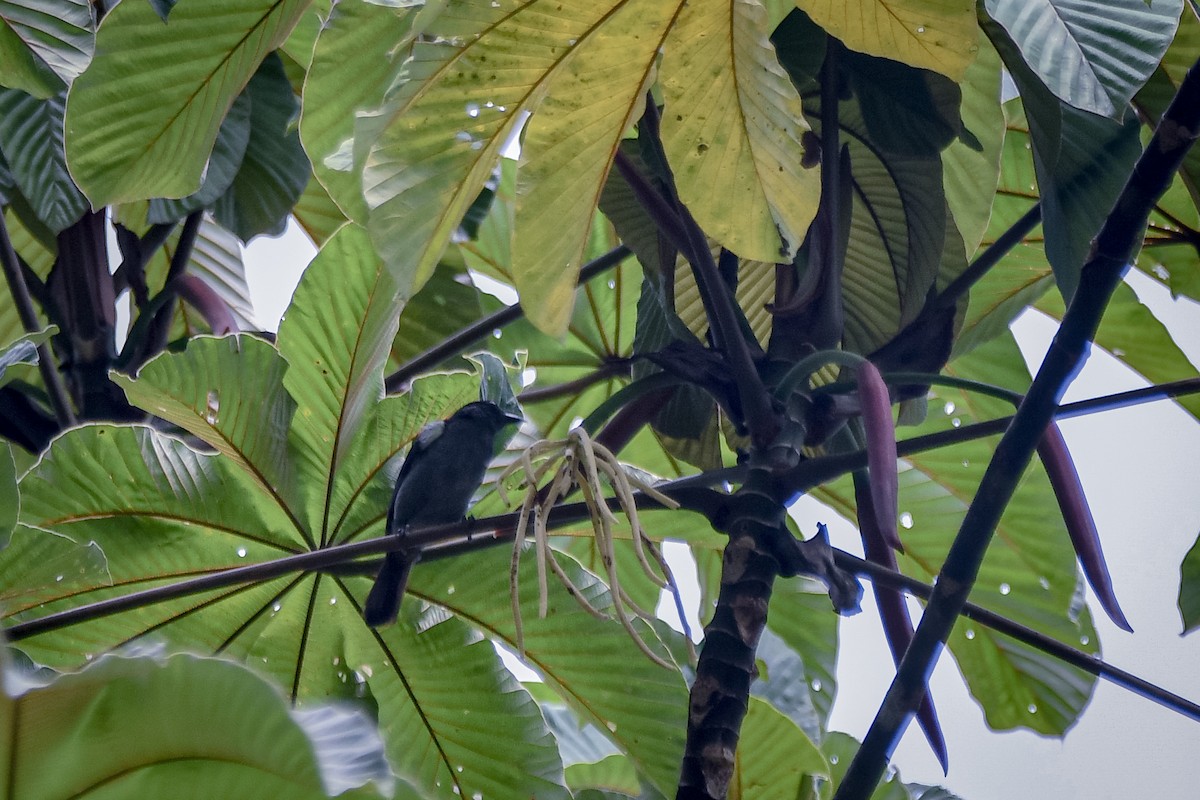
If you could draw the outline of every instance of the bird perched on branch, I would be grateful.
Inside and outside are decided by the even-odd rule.
[[[410,526],[441,524],[462,520],[472,497],[479,487],[496,448],[496,437],[506,426],[521,421],[492,402],[480,401],[462,407],[446,420],[430,423],[416,437],[397,477],[386,523],[386,534],[404,536]],[[368,625],[375,627],[391,623],[396,619],[410,570],[420,556],[419,552],[401,550],[388,553],[364,606],[364,618]]]

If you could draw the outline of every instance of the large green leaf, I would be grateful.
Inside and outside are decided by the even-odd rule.
[[[1184,3],[1180,0],[985,0],[987,15],[1004,27],[1019,49],[1021,57],[1054,96],[1076,108],[1120,120],[1134,94],[1151,75],[1172,39]],[[1014,64],[1005,57],[1011,70]]]
[[[960,108],[964,130],[978,142],[981,150],[959,137],[942,154],[946,199],[968,255],[975,253],[987,230],[1000,172],[1000,163],[1005,134],[1005,118],[999,99],[1001,84],[1001,66],[998,56],[981,32],[980,37],[981,50],[969,68],[961,85],[962,99]]]
[[[311,176],[303,193],[292,210],[293,217],[313,242],[319,247],[339,228],[347,221],[346,217],[316,178]]]
[[[1004,514],[972,590],[972,601],[1087,652],[1098,652],[1096,635],[1087,612],[1078,606],[1076,559],[1052,490],[1040,464],[1033,463]],[[1030,647],[971,622],[959,620],[948,643],[971,692],[986,714],[988,724],[997,729],[1025,727],[1047,735],[1060,735],[1074,723],[1090,697],[1095,678]],[[936,576],[994,449],[993,440],[980,440],[910,456],[899,475],[901,522],[905,554],[899,557],[902,570],[929,583]],[[951,363],[948,373],[1021,391],[1030,379],[1011,335],[996,339]],[[930,417],[914,433],[926,433],[1012,413],[1011,405],[991,398],[936,386]],[[820,495],[851,519],[854,513],[853,491],[848,479],[820,489]]]
[[[183,3],[172,11],[169,24],[164,24],[149,3],[123,3],[110,10],[97,33],[95,58],[74,84],[66,114],[66,146],[72,173],[94,206],[153,197],[180,198],[197,191],[224,115],[262,61],[286,36],[307,5],[307,0],[216,0],[204,3]]]
[[[869,353],[887,341],[919,312],[940,271],[948,221],[941,172],[941,158],[935,154],[883,154],[874,146],[855,102],[839,103],[840,136],[850,151],[852,194],[851,230],[843,273],[843,296],[846,316],[844,346],[857,352]]]
[[[316,716],[291,712],[275,688],[247,669],[225,661],[178,654],[168,659],[105,657],[81,672],[59,676],[43,685],[25,683],[21,691],[8,690],[0,699],[0,717],[4,722],[3,754],[10,796],[39,798],[161,796],[185,798],[251,796],[323,799],[375,780],[385,786],[392,783],[366,718],[340,715],[340,743],[329,742]],[[355,758],[331,758],[337,743],[351,751]],[[355,791],[349,797],[380,797],[376,791]],[[408,789],[397,797],[414,797]]]
[[[279,56],[272,54],[267,57],[246,86],[246,94],[250,100],[249,135],[244,155],[228,189],[216,202],[212,212],[217,220],[245,242],[259,234],[277,235],[283,232],[291,209],[295,205],[309,180],[310,167],[296,131],[290,127],[298,105]]]
[[[28,200],[37,216],[55,234],[77,221],[88,207],[88,201],[75,185],[68,171],[63,149],[63,116],[66,99],[65,90],[43,101],[17,89],[0,89],[0,147],[22,194]]]
[[[594,213],[613,158],[626,129],[642,114],[664,40],[673,22],[686,16],[675,3],[652,0],[628,0],[612,3],[607,16],[599,18],[571,42],[571,54],[562,68],[550,67],[548,96],[538,105],[521,143],[524,168],[519,171],[512,275],[531,323],[555,335],[566,329],[570,318],[578,267],[586,247]],[[551,218],[557,221],[552,225],[538,223]],[[490,113],[491,103],[485,103],[484,113]]]
[[[7,441],[0,448],[0,550],[7,545],[18,519],[20,502],[19,493],[17,486],[16,465],[14,461],[11,446]]]
[[[975,4],[969,0],[949,0],[945,2],[931,3],[920,0],[854,0],[848,3],[835,0],[801,0],[797,4],[821,26],[854,50],[897,60],[910,65],[939,72],[954,80],[960,80],[978,50]]]
[[[235,236],[206,216],[201,222],[193,248],[188,269],[189,273],[202,278],[227,306],[242,330],[253,330],[259,327],[255,317],[241,247]]]
[[[37,347],[45,342],[59,330],[56,326],[51,326],[45,330],[23,335],[6,345],[0,348],[0,388],[13,379],[13,374],[10,369],[19,365],[25,365],[30,368],[39,362]]]
[[[768,632],[779,640],[800,663],[791,663],[791,656],[784,656],[778,663],[780,670],[771,670],[769,662],[767,675],[762,676],[764,695],[775,706],[789,715],[811,736],[818,735],[804,719],[803,709],[812,708],[820,732],[826,728],[837,690],[836,669],[838,646],[838,618],[829,600],[828,591],[817,582],[806,578],[797,577],[778,582],[773,590],[768,615]]]
[[[366,436],[366,425],[383,393],[382,368],[396,330],[399,308],[395,281],[375,254],[363,228],[347,224],[326,243],[310,266],[280,327],[279,350],[290,366],[283,383],[299,405],[291,433],[297,458],[296,469],[303,472],[312,493],[306,500],[305,525],[327,536],[331,521],[339,519],[355,496],[355,488],[338,484],[342,465],[355,441]]]
[[[94,25],[91,6],[87,0],[3,0],[0,4],[0,81],[6,86],[23,90],[44,100],[64,89],[82,72],[91,58],[94,47]]]
[[[616,620],[598,620],[582,609],[563,587],[552,581],[548,617],[539,620],[536,570],[531,553],[523,561],[520,575],[521,603],[526,660],[578,715],[621,748],[639,770],[660,792],[669,793],[677,781],[686,721],[686,686],[679,671],[663,669],[642,655]],[[412,579],[414,592],[466,619],[514,651],[517,645],[508,597],[510,553],[491,552],[415,568]],[[564,555],[558,555],[567,573],[594,607],[611,611],[611,598],[606,586]],[[655,633],[639,622],[638,627],[644,637],[655,643]]]
[[[1106,350],[1152,383],[1167,382],[1195,377],[1197,369],[1173,339],[1170,332],[1138,298],[1129,285],[1122,285],[1117,288],[1109,302],[1094,341],[1096,345]],[[1055,293],[1046,293],[1035,306],[1060,321],[1066,313],[1061,297]],[[1200,420],[1200,397],[1194,394],[1178,398],[1176,402]]]
[[[124,389],[130,401],[176,424],[215,447],[251,481],[267,501],[287,510],[297,506],[297,479],[288,460],[287,435],[297,405],[283,389],[283,375],[288,366],[271,345],[257,338],[245,336],[220,339],[202,337],[191,340],[183,354],[157,358],[144,365],[136,381],[114,372],[113,380]],[[292,519],[290,536],[300,529],[299,521]]]

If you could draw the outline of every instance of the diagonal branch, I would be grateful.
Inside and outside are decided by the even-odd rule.
[[[925,682],[970,592],[995,527],[1056,408],[1065,387],[1081,366],[1108,301],[1127,268],[1153,205],[1165,191],[1200,130],[1200,60],[1189,71],[1094,242],[1092,253],[1082,269],[1079,286],[1039,371],[993,456],[944,564],[920,624],[879,711],[838,790],[834,800],[856,800],[870,796],[882,776],[893,750],[923,694]]]

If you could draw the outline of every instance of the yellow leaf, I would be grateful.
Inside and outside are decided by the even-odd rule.
[[[819,25],[853,50],[894,60],[938,72],[956,81],[962,80],[978,49],[979,32],[974,0],[797,0],[797,4]]]
[[[693,0],[682,10],[678,23],[671,33],[663,60],[661,80],[665,105],[661,132],[667,157],[674,173],[680,198],[706,233],[742,258],[772,262],[790,260],[804,237],[820,200],[819,170],[800,167],[805,150],[800,140],[809,127],[803,116],[800,97],[777,60],[768,37],[766,10],[758,3],[748,0]]]

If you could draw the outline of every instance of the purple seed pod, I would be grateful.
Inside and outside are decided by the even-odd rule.
[[[1059,505],[1070,539],[1081,564],[1085,578],[1096,594],[1102,607],[1114,624],[1126,631],[1133,631],[1117,601],[1095,523],[1072,458],[1056,422],[1051,421],[1038,444],[1038,453],[1045,468]]]
[[[898,666],[914,635],[911,619],[902,591],[871,581],[884,632],[894,663]],[[898,564],[894,553],[886,544],[875,526],[868,481],[864,473],[860,470],[854,476],[860,533],[866,559],[893,570],[898,570]],[[948,769],[947,748],[930,692],[927,688],[916,713],[916,718],[944,772]]]
[[[174,282],[178,295],[201,314],[214,334],[221,335],[238,332],[239,327],[227,303],[203,280],[197,276],[184,274],[176,278]]]
[[[879,371],[870,361],[864,360],[858,367],[856,373],[862,418],[866,435],[871,498],[880,535],[888,545],[898,551],[904,552],[898,533],[898,486],[897,453],[890,395]]]

